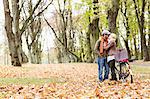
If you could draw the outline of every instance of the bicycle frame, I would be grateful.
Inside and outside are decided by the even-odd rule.
[[[118,62],[119,64],[118,63],[119,69],[119,71],[115,65],[115,70],[118,72],[119,76],[119,81],[121,78],[124,82],[126,78],[130,75],[131,75],[131,83],[133,83],[133,73],[131,69],[131,67],[128,62]],[[127,70],[125,73],[122,71],[122,67],[125,66],[126,66]]]

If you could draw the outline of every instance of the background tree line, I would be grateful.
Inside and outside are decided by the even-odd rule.
[[[79,0],[78,2],[73,0],[27,0],[3,0],[4,11],[5,17],[5,26],[6,34],[8,41],[9,51],[11,59],[11,64],[15,66],[21,66],[22,63],[26,63],[29,61],[32,63],[38,63],[36,64],[42,63],[42,53],[44,53],[41,40],[45,37],[41,34],[45,26],[48,26],[51,33],[54,37],[55,48],[54,54],[57,54],[56,57],[59,63],[66,62],[92,62],[95,60],[96,56],[93,50],[96,41],[101,33],[103,29],[107,29],[111,32],[117,34],[118,38],[118,47],[124,47],[127,49],[129,57],[134,56],[138,59],[142,59],[145,61],[150,61],[150,32],[149,34],[150,28],[150,8],[149,1],[145,0]],[[28,49],[28,54],[25,54],[22,44],[23,40],[25,41]],[[51,10],[50,15],[45,11]],[[48,54],[48,58],[53,56]],[[53,10],[51,9],[53,6]]]

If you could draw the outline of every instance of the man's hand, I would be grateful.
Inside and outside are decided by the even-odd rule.
[[[98,54],[100,58],[101,57],[103,56],[103,53],[99,54],[101,53]]]

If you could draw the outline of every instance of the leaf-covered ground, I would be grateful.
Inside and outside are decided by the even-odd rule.
[[[97,64],[92,64],[80,63],[76,64],[74,63],[72,64],[62,64],[40,65],[31,65],[27,64],[22,67],[2,66],[0,66],[0,99],[5,99],[3,98],[10,99],[60,99],[94,99],[101,99],[105,98],[114,99],[121,98],[130,99],[130,98],[137,99],[135,98],[142,99],[140,98],[146,99],[150,99],[150,66],[143,66],[145,67],[138,66],[134,66],[133,64],[132,68],[134,73],[134,82],[132,85],[129,81],[125,82],[118,81],[118,82],[111,81],[107,80],[99,84],[98,85],[97,72]]]

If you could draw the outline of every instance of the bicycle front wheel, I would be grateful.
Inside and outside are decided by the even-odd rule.
[[[122,80],[126,80],[126,79],[130,74],[129,69],[127,65],[129,65],[127,63],[123,62],[124,63],[120,63],[120,70],[119,79]]]

